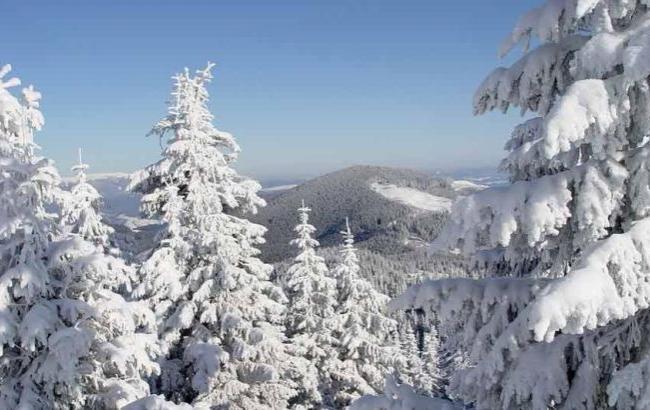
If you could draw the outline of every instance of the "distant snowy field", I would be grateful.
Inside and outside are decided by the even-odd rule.
[[[405,187],[401,187],[391,184],[384,184],[375,182],[371,184],[371,188],[376,192],[388,199],[400,202],[406,205],[423,210],[437,212],[448,212],[451,208],[452,200],[448,198],[433,195],[416,189]]]
[[[267,187],[263,187],[260,191],[266,192],[270,192],[285,191],[293,188],[299,185],[295,184],[289,184],[287,185],[279,185]]]
[[[457,191],[463,191],[467,190],[471,191],[475,191],[484,189],[488,187],[487,185],[479,184],[475,182],[467,180],[454,180],[451,184],[453,189]]]

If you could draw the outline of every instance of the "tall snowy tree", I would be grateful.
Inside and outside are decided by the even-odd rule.
[[[332,405],[331,377],[330,373],[337,357],[332,318],[335,312],[336,300],[336,281],[330,277],[324,259],[316,254],[316,248],[320,245],[312,236],[316,230],[309,222],[310,208],[306,207],[303,200],[302,206],[298,208],[299,222],[295,229],[298,237],[290,242],[299,249],[299,253],[285,274],[286,292],[289,300],[286,325],[292,352],[308,360],[309,366],[305,367],[305,379],[301,384],[302,396],[299,403],[312,407]],[[314,385],[304,383],[316,379]],[[318,377],[310,377],[310,372],[316,373]]]
[[[81,149],[79,149],[79,163],[71,168],[76,175],[76,180],[69,193],[65,196],[65,200],[61,206],[61,219],[63,224],[70,232],[78,235],[84,239],[99,245],[107,249],[110,245],[110,236],[114,230],[103,222],[99,210],[102,200],[102,198],[98,191],[87,181],[86,172],[89,166],[83,163],[81,155]]]
[[[338,406],[345,406],[353,399],[366,394],[374,394],[382,392],[385,376],[404,364],[404,358],[400,352],[396,336],[397,322],[386,315],[386,308],[389,298],[374,289],[371,283],[359,275],[358,259],[354,245],[354,237],[346,218],[346,229],[341,232],[345,241],[340,252],[340,260],[334,271],[338,283],[339,301],[334,319],[336,332],[339,342],[339,355],[340,363],[337,371],[332,373],[335,385],[336,395],[335,399]]]
[[[130,189],[144,193],[142,207],[148,215],[160,217],[166,224],[161,241],[141,268],[142,282],[135,295],[147,298],[159,315],[159,331],[167,354],[159,389],[170,399],[233,409],[285,408],[296,390],[286,374],[290,363],[285,352],[283,320],[285,296],[269,279],[272,268],[259,260],[256,246],[263,243],[264,228],[243,218],[245,214],[254,212],[265,203],[257,194],[259,184],[241,176],[231,167],[241,151],[231,134],[217,130],[212,123],[213,117],[207,106],[209,96],[206,88],[212,77],[211,72],[213,64],[193,75],[187,70],[174,77],[174,87],[168,113],[151,131],[164,142],[163,158],[136,175]]]
[[[31,86],[23,90],[22,102],[15,98],[7,88],[20,84],[18,80],[0,81],[0,210],[0,341],[0,407],[10,409],[51,409],[116,408],[148,394],[148,384],[142,379],[157,370],[156,362],[151,361],[150,336],[134,333],[146,324],[147,310],[127,302],[111,290],[120,279],[119,272],[115,272],[111,263],[93,244],[68,234],[60,238],[55,214],[46,212],[60,195],[58,174],[51,162],[36,155],[37,147],[33,140],[33,133],[41,128],[44,120],[38,109],[40,96]],[[0,69],[0,79],[10,71],[10,66]]]
[[[516,127],[505,148],[510,152],[501,165],[513,180],[510,186],[488,189],[464,198],[454,206],[449,224],[437,242],[474,256],[494,278],[471,280],[454,279],[428,282],[410,289],[394,303],[395,308],[418,308],[435,311],[450,342],[466,355],[468,367],[456,372],[449,392],[480,409],[509,408],[634,409],[650,407],[650,361],[648,345],[650,292],[648,281],[650,274],[650,154],[650,16],[647,1],[589,0],[552,0],[523,15],[504,44],[503,53],[522,41],[526,46],[525,55],[511,67],[498,69],[488,76],[475,95],[474,106],[476,114],[514,106],[535,116]],[[529,40],[536,40],[537,47],[528,51]]]

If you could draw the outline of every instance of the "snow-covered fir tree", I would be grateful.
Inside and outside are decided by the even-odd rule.
[[[413,387],[417,393],[427,396],[434,396],[440,393],[439,378],[438,341],[435,329],[425,329],[418,323],[414,323],[409,317],[405,317],[401,322],[399,333],[400,344],[402,352],[405,358],[405,364],[399,369],[399,375],[400,381]]]
[[[50,328],[36,324],[35,320],[43,317],[34,309],[53,292],[46,262],[52,235],[55,231],[55,215],[47,212],[46,207],[54,201],[60,177],[49,161],[35,156],[32,133],[41,128],[44,119],[38,110],[38,93],[31,88],[25,94],[22,102],[10,92],[10,88],[21,84],[17,78],[3,79],[12,69],[6,64],[0,71],[0,282],[0,346],[0,407],[15,408],[19,406],[39,408],[56,402],[55,383],[60,379],[41,376],[39,364],[43,362],[46,355],[47,337],[52,333]]]
[[[410,289],[394,303],[395,308],[417,308],[436,311],[449,342],[466,356],[468,367],[455,373],[448,392],[479,409],[561,408],[582,409],[606,408],[635,409],[650,407],[649,313],[650,237],[650,83],[650,14],[647,1],[587,0],[552,0],[523,15],[504,44],[503,53],[519,43],[538,45],[510,67],[494,70],[477,91],[474,103],[476,114],[512,106],[534,115],[515,129],[505,148],[510,151],[502,165],[513,181],[510,186],[488,189],[464,198],[454,206],[449,224],[437,242],[474,256],[494,278],[476,280],[456,279],[428,282]]]
[[[397,342],[397,322],[386,315],[386,309],[389,298],[376,290],[371,283],[359,275],[359,268],[354,241],[354,237],[346,219],[346,229],[342,232],[344,243],[340,252],[340,260],[334,270],[339,294],[339,299],[334,319],[336,332],[339,342],[339,360],[338,369],[332,373],[337,406],[345,406],[353,399],[366,394],[374,394],[382,392],[385,376],[404,365],[405,361]]]
[[[186,70],[174,77],[174,88],[167,116],[154,126],[152,133],[164,142],[163,158],[136,175],[130,189],[144,193],[141,206],[148,215],[160,217],[166,224],[161,240],[141,269],[141,285],[136,292],[136,296],[147,298],[158,314],[159,330],[167,355],[157,389],[171,399],[222,408],[238,409],[287,408],[289,399],[297,393],[288,373],[293,370],[285,350],[283,321],[285,297],[281,290],[268,280],[272,268],[259,260],[256,246],[263,243],[264,228],[242,217],[254,211],[265,202],[256,194],[261,185],[240,175],[231,167],[241,151],[232,135],[214,128],[212,115],[207,106],[209,96],[206,87],[211,80],[213,64],[193,74]]]
[[[102,247],[83,239],[76,234],[68,234],[53,244],[48,260],[48,268],[55,292],[48,301],[42,301],[30,311],[42,319],[36,321],[42,328],[41,332],[56,329],[47,339],[47,353],[40,371],[53,379],[57,379],[71,391],[57,398],[57,407],[63,408],[104,409],[117,409],[149,394],[148,380],[160,371],[156,361],[159,351],[154,315],[146,303],[126,300],[119,292],[129,289],[131,282],[131,269],[119,258],[105,254]],[[57,391],[64,391],[58,384]]]
[[[67,194],[61,208],[61,219],[63,224],[70,232],[78,235],[82,238],[106,248],[110,247],[110,236],[114,230],[103,222],[99,210],[102,200],[102,198],[98,191],[87,181],[86,172],[89,166],[82,162],[81,149],[79,149],[79,163],[71,168],[76,178],[75,183]]]
[[[407,318],[403,317],[398,328],[399,330],[399,342],[402,353],[404,355],[406,364],[405,368],[405,372],[399,375],[401,382],[406,383],[412,386],[415,386],[417,377],[422,374],[422,367],[421,352],[419,344],[419,335],[416,335],[416,331],[413,325]]]
[[[49,160],[37,156],[33,133],[41,128],[44,120],[38,109],[40,96],[31,86],[23,90],[23,98],[19,101],[7,88],[20,84],[17,79],[6,81],[0,80],[0,213],[0,339],[0,408],[15,409],[46,409],[117,408],[148,394],[148,385],[144,379],[157,370],[157,364],[150,359],[155,349],[151,336],[135,332],[146,324],[149,311],[141,306],[129,303],[112,291],[124,277],[96,246],[73,234],[58,235],[57,215],[47,212],[61,195],[58,173]],[[10,66],[0,69],[0,79],[10,71]]]
[[[300,389],[301,397],[297,400],[302,405],[312,408],[320,406],[332,406],[334,394],[332,390],[330,373],[337,360],[337,341],[334,337],[332,320],[336,304],[336,281],[329,276],[329,272],[323,258],[316,254],[316,249],[320,244],[312,236],[316,230],[309,222],[310,208],[306,207],[303,200],[302,206],[298,208],[299,224],[294,228],[298,237],[290,242],[299,249],[299,253],[285,274],[286,294],[289,301],[287,312],[286,327],[292,353],[307,360],[309,364],[305,369]]]

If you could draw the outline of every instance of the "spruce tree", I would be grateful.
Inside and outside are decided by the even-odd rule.
[[[71,168],[76,175],[75,183],[65,197],[65,201],[61,204],[61,219],[64,226],[68,228],[69,232],[79,235],[81,238],[102,246],[107,250],[110,246],[110,235],[114,232],[113,228],[103,223],[99,210],[102,200],[102,198],[98,191],[87,181],[86,170],[90,167],[82,161],[81,152],[79,148],[79,163]]]
[[[523,15],[504,44],[503,53],[524,42],[526,54],[511,66],[495,69],[475,93],[474,108],[477,114],[516,107],[532,117],[516,127],[505,147],[509,152],[501,165],[511,178],[510,186],[491,188],[463,198],[454,205],[449,223],[438,240],[438,245],[460,249],[485,268],[486,277],[478,280],[456,279],[425,282],[409,290],[394,304],[395,308],[416,308],[437,314],[449,348],[463,353],[468,366],[458,369],[451,380],[450,393],[479,409],[510,408],[540,409],[647,408],[650,382],[649,333],[650,220],[649,103],[650,12],[646,2],[551,0]]]
[[[142,282],[135,294],[147,298],[158,313],[159,331],[167,357],[163,364],[158,390],[174,400],[234,409],[284,408],[296,393],[293,384],[286,374],[289,362],[285,351],[283,321],[285,296],[269,279],[272,268],[260,261],[257,246],[264,242],[265,228],[250,222],[243,216],[254,212],[265,203],[256,193],[260,188],[258,183],[240,176],[232,167],[241,150],[231,134],[217,130],[212,123],[213,117],[207,106],[209,96],[206,88],[212,77],[213,63],[192,75],[187,69],[174,77],[174,88],[167,116],[156,124],[151,133],[160,137],[164,144],[162,159],[136,175],[131,185],[132,190],[143,193],[142,206],[147,215],[160,217],[166,224],[159,243],[141,269]]]
[[[303,367],[304,376],[301,385],[303,398],[299,399],[302,405],[307,405],[311,408],[318,406],[331,406],[333,396],[330,373],[337,356],[332,321],[336,304],[336,281],[329,276],[329,272],[323,258],[316,254],[316,248],[320,245],[312,236],[316,230],[309,222],[310,208],[306,207],[303,200],[302,206],[298,208],[299,222],[295,229],[298,237],[290,242],[299,249],[299,253],[285,274],[286,292],[289,300],[286,325],[289,338],[291,352],[307,360],[308,366]],[[316,379],[315,385],[310,385],[308,381]],[[314,378],[309,376],[312,372],[318,375]]]
[[[404,364],[404,359],[397,344],[397,322],[386,315],[386,308],[389,298],[376,290],[368,281],[359,275],[358,259],[354,245],[354,237],[346,218],[346,229],[341,233],[345,241],[340,251],[340,260],[334,271],[339,294],[339,301],[334,319],[337,338],[339,339],[339,363],[337,371],[332,372],[336,394],[335,400],[338,406],[348,405],[350,401],[362,395],[380,393],[383,389],[385,376]]]

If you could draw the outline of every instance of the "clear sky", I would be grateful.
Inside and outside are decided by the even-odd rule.
[[[117,0],[41,1],[23,0],[3,2],[0,32],[2,39],[0,63],[11,63],[24,84],[34,83],[43,94],[42,108],[47,120],[44,130],[37,136],[46,156],[53,158],[65,175],[81,146],[93,172],[132,171],[158,159],[160,149],[157,139],[144,137],[152,125],[165,113],[172,75],[184,67],[199,68],[209,60],[218,63],[210,92],[217,127],[235,135],[243,149],[238,169],[261,179],[310,176],[354,164],[374,164],[447,169],[495,165],[503,154],[502,146],[518,116],[518,112],[472,117],[471,96],[486,74],[499,64],[496,49],[519,15],[537,3],[531,0],[278,0]]]

